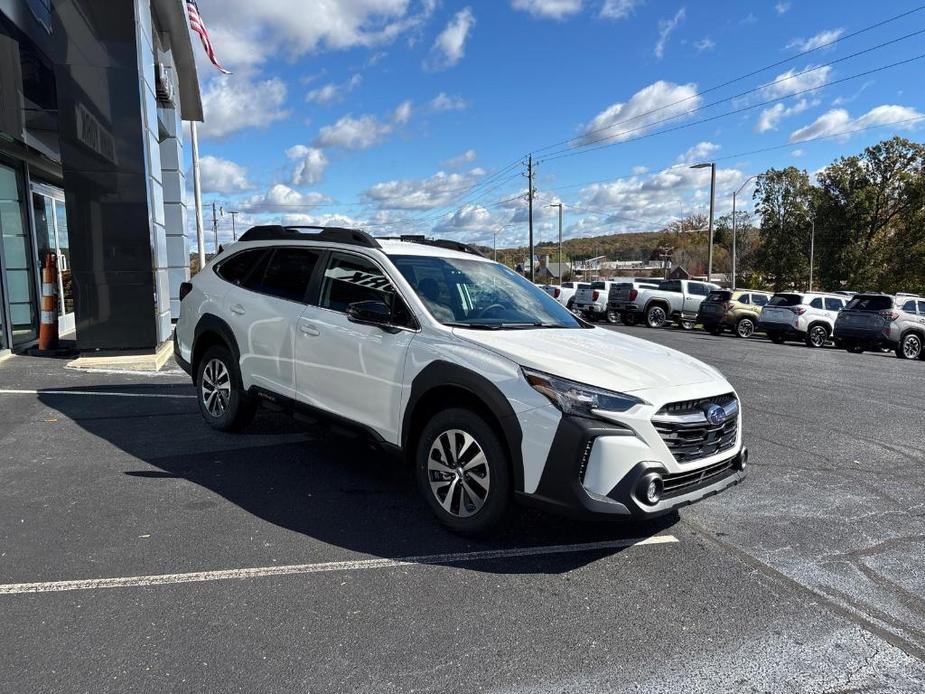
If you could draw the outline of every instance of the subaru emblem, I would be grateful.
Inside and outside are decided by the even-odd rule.
[[[710,404],[704,410],[706,418],[711,424],[718,426],[724,424],[727,418],[726,411],[721,407],[715,404]]]

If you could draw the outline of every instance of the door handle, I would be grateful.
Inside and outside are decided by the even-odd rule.
[[[320,336],[321,332],[314,324],[304,319],[299,319],[299,328],[300,332],[306,335],[311,337]]]
[[[234,304],[229,307],[229,310],[233,313],[239,315],[243,315],[247,312],[243,305],[239,304]]]

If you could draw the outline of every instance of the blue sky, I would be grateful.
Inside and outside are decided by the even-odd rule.
[[[851,37],[852,33],[916,8],[917,2],[766,0],[749,2],[648,0],[344,0],[328,3],[281,0],[200,0],[200,10],[212,33],[218,57],[235,74],[223,78],[199,55],[207,122],[200,126],[205,203],[239,211],[238,228],[267,221],[358,226],[379,234],[424,233],[491,245],[495,233],[500,247],[526,242],[525,156],[532,152],[537,164],[536,232],[539,240],[556,234],[554,202],[565,203],[566,236],[658,229],[677,217],[707,210],[709,173],[688,169],[687,162],[718,161],[717,212],[729,211],[732,191],[769,167],[798,166],[811,172],[896,132],[920,140],[925,114],[920,78],[925,60],[879,69],[924,54],[923,34],[902,38],[925,29],[925,10]],[[221,220],[221,238],[231,238],[230,216]],[[720,88],[713,88],[776,63],[780,64]]]

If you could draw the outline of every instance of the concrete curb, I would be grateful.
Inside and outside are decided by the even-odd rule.
[[[155,372],[160,371],[173,355],[173,341],[166,341],[158,347],[156,351],[149,353],[132,354],[108,353],[95,353],[83,355],[67,364],[66,368],[83,370],[140,371]]]

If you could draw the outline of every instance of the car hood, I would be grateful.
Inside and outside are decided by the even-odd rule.
[[[485,347],[525,367],[582,383],[620,392],[631,392],[663,387],[673,387],[705,383],[726,382],[717,370],[681,352],[644,340],[601,328],[581,329],[551,329],[486,331],[455,328],[454,332],[458,337]]]

